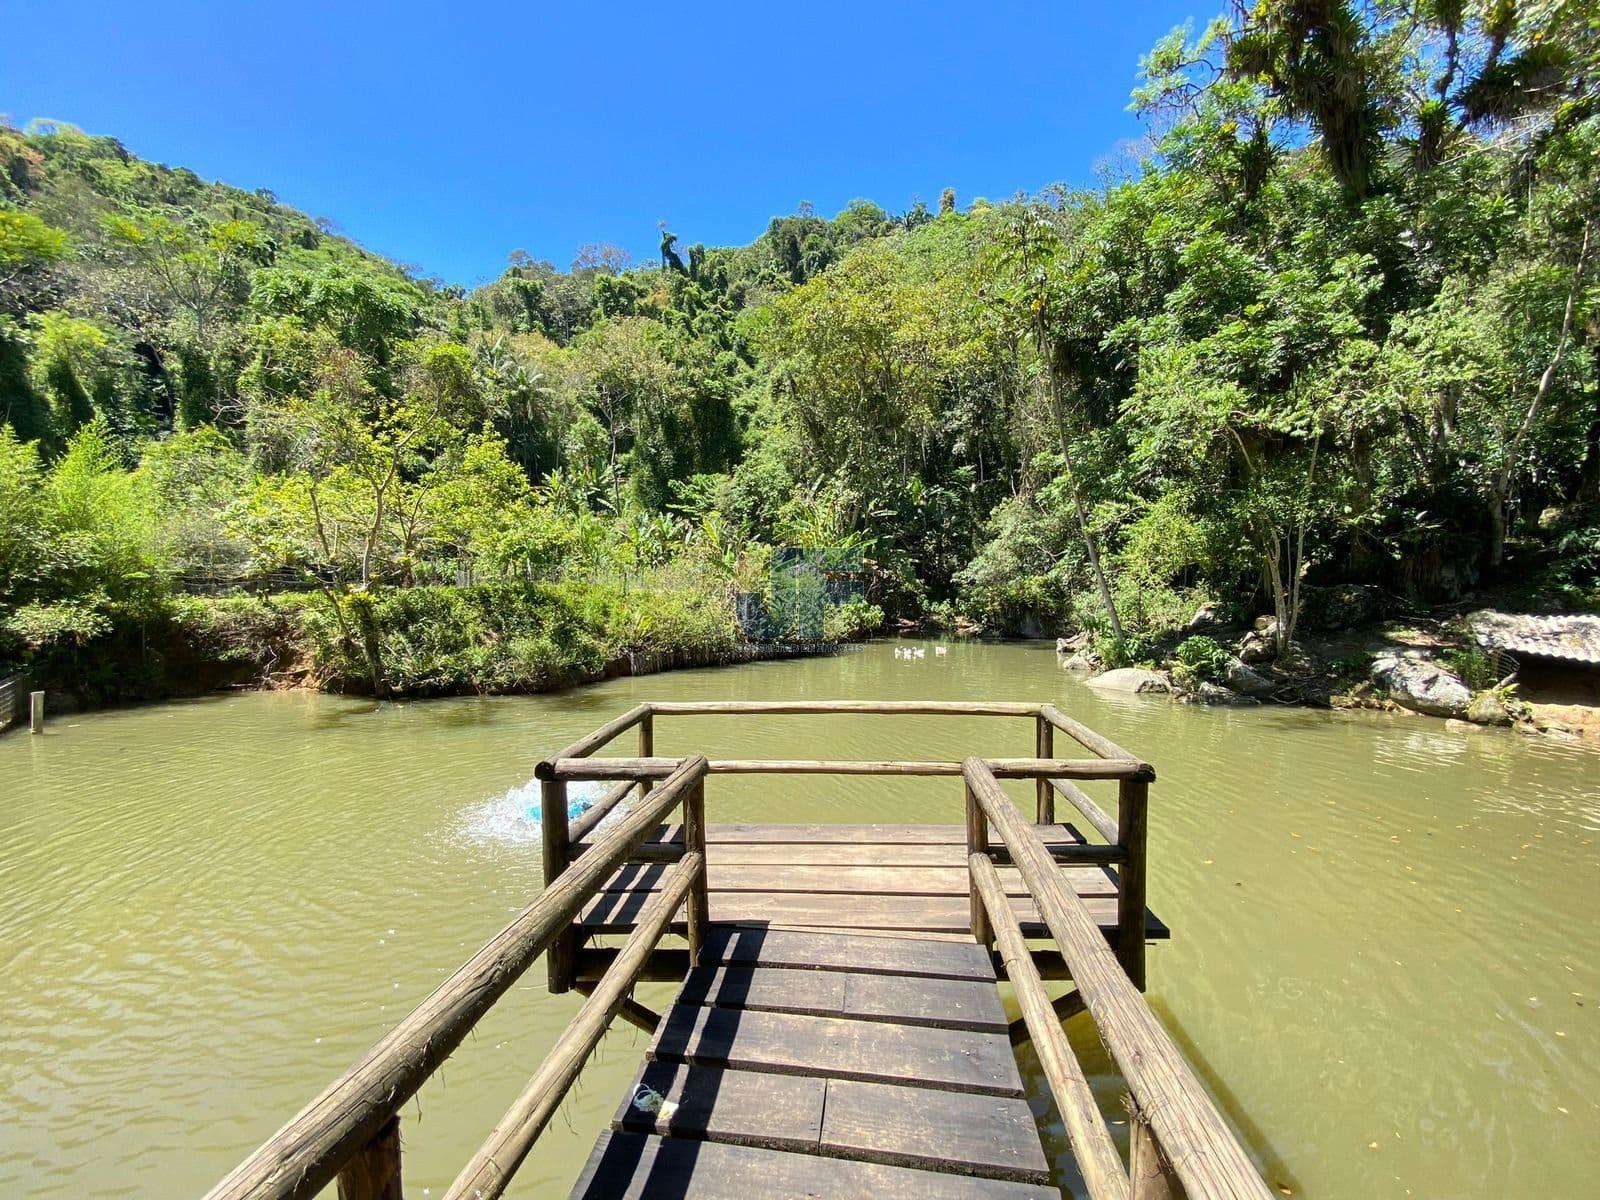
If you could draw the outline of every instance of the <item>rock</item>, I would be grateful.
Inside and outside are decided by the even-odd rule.
[[[1277,684],[1238,659],[1234,659],[1230,663],[1225,676],[1225,682],[1228,688],[1245,695],[1258,698],[1272,695],[1277,689]]]
[[[1064,670],[1079,671],[1096,671],[1096,665],[1092,660],[1082,653],[1073,653],[1062,659],[1060,665]]]
[[[1271,661],[1276,656],[1275,635],[1270,631],[1264,632],[1259,630],[1246,634],[1239,647],[1238,657],[1242,662],[1251,664]]]
[[[1087,681],[1088,685],[1102,690],[1132,693],[1168,693],[1171,689],[1167,680],[1160,673],[1144,668],[1120,668],[1102,673]]]
[[[1196,611],[1186,627],[1187,632],[1195,633],[1217,628],[1224,624],[1220,609],[1215,604],[1205,604]]]
[[[1472,698],[1470,691],[1463,682],[1449,671],[1431,662],[1385,653],[1374,660],[1370,674],[1372,681],[1387,690],[1391,699],[1403,707],[1426,714],[1443,717],[1465,717]]]
[[[1473,696],[1466,710],[1466,719],[1478,725],[1509,726],[1513,723],[1513,716],[1502,695],[1494,690],[1485,690]]]
[[[1058,637],[1056,641],[1056,653],[1061,654],[1070,654],[1083,650],[1087,645],[1090,638],[1086,630],[1070,637]]]
[[[1252,627],[1254,631],[1261,633],[1270,638],[1275,635],[1278,625],[1276,617],[1269,615],[1264,615],[1255,619]]]
[[[1255,702],[1250,697],[1230,688],[1209,682],[1202,682],[1194,695],[1201,702],[1211,704],[1250,704]]]

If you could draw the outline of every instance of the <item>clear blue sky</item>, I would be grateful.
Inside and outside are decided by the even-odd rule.
[[[1192,16],[1198,26],[1219,7],[1164,0],[1123,2],[749,3],[365,3],[0,0],[0,110],[18,123],[47,116],[121,139],[134,153],[250,189],[265,187],[379,252],[467,285],[495,276],[514,247],[566,266],[579,242],[614,241],[642,259],[655,256],[659,219],[689,243],[744,244],[803,200],[829,216],[859,196],[897,212],[954,186],[961,202],[1093,179],[1095,165],[1143,130],[1125,109],[1140,55],[1171,27]]]

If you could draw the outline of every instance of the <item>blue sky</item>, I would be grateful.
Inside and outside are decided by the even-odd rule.
[[[246,188],[269,187],[285,202],[327,218],[374,251],[468,285],[496,276],[515,247],[565,267],[582,241],[615,241],[640,258],[654,257],[661,219],[688,243],[745,243],[804,200],[825,216],[862,196],[897,212],[954,186],[961,204],[1060,182],[1091,183],[1097,164],[1144,131],[1125,109],[1140,55],[1171,27],[1192,16],[1198,27],[1214,10],[1181,3],[1022,2],[890,4],[471,3],[337,4],[211,0],[207,3],[0,0],[0,110],[18,123],[47,116],[120,138],[133,152]]]

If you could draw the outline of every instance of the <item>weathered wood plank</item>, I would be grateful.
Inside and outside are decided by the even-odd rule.
[[[805,1153],[1026,1183],[1049,1183],[1049,1168],[1030,1107],[1022,1100],[855,1081],[717,1069],[651,1061],[640,1071],[612,1121],[617,1130]],[[634,1100],[645,1087],[668,1102],[658,1110],[645,1112]]]
[[[967,981],[891,975],[847,974],[842,1015],[853,1018],[981,1032],[1005,1032],[1009,1029],[996,985],[985,981]]]
[[[653,1060],[687,1062],[697,1065],[899,1083],[1000,1096],[1019,1096],[1023,1093],[1007,1035],[991,1034],[836,1018],[683,1006],[670,1009],[647,1053]]]
[[[768,844],[801,848],[835,844],[904,845],[942,845],[961,846],[964,861],[965,827],[957,824],[907,824],[889,823],[867,824],[769,824],[713,823],[707,826],[707,844]],[[1068,822],[1035,827],[1046,844],[1084,844],[1083,835]],[[649,841],[681,840],[681,824],[673,823],[659,826]]]
[[[816,1200],[820,1198],[871,1197],[875,1200],[1059,1200],[1059,1192],[1048,1186],[967,1178],[951,1174],[693,1140],[609,1132],[601,1135],[571,1196],[585,1200],[753,1200]]]
[[[690,971],[676,1000],[676,1005],[734,1008],[819,1015],[838,1015],[844,1011],[847,979],[857,978],[846,973],[782,968],[753,968],[722,965],[706,965]]]
[[[915,896],[966,895],[968,883],[965,867],[930,868],[887,865],[849,866],[815,866],[784,864],[733,866],[719,864],[708,867],[708,887],[711,892],[741,892]],[[654,890],[670,868],[660,864],[628,864],[604,884],[603,891]],[[1107,872],[1093,867],[1062,867],[1062,878],[1081,896],[1116,896],[1116,882]],[[1008,894],[1018,898],[1028,894],[1019,872],[1014,867],[1000,868],[1000,879]]]
[[[995,980],[994,967],[987,952],[971,943],[934,943],[884,936],[857,936],[846,939],[828,935],[772,931],[753,925],[715,930],[707,940],[703,961],[752,966],[783,966],[868,973],[884,973],[938,977]]]
[[[971,914],[965,896],[915,896],[776,893],[712,892],[710,896],[710,922],[717,924],[743,924],[764,923],[804,927],[818,926],[889,931],[916,930],[959,933],[970,929]],[[578,921],[586,933],[621,933],[629,931],[653,892],[642,890],[601,894],[588,903]],[[1117,928],[1117,903],[1113,897],[1087,897],[1082,903],[1104,930]],[[1013,898],[1013,905],[1026,937],[1045,937],[1046,929],[1030,899]],[[687,928],[681,921],[674,925],[674,933]],[[1159,936],[1147,923],[1147,936]]]
[[[828,1081],[820,1143],[824,1152],[842,1157],[1026,1183],[1047,1184],[1051,1178],[1034,1117],[1027,1101],[884,1084],[834,1079]]]
[[[1008,1026],[995,984],[983,980],[964,980],[764,967],[705,966],[689,972],[675,1004],[832,1016],[988,1032],[1006,1031]]]
[[[675,1063],[646,1061],[613,1118],[613,1128],[629,1132],[695,1138],[764,1148],[814,1153],[820,1142],[827,1080],[822,1077],[731,1071]],[[668,1103],[651,1112],[635,1101],[646,1087]]]

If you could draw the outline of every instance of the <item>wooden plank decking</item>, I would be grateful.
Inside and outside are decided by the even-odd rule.
[[[938,825],[709,825],[707,832],[707,874],[713,924],[761,924],[773,928],[872,932],[971,941],[966,835],[962,827]],[[581,937],[628,932],[668,869],[663,862],[628,863],[607,881],[576,921]],[[1114,944],[1117,938],[1117,878],[1114,867],[1065,865],[1060,872]],[[1048,932],[1015,867],[998,869],[1026,937],[1044,937]],[[681,828],[667,825],[642,847],[640,858],[667,858],[681,846]],[[1070,823],[1036,827],[1051,849],[1085,846],[1083,837]],[[1147,915],[1146,938],[1166,938],[1169,931],[1154,915]],[[681,920],[673,932],[685,931]]]
[[[1143,997],[1146,940],[1168,935],[1146,906],[1150,766],[1049,704],[987,702],[767,701],[637,705],[539,764],[545,889],[363,1057],[217,1184],[208,1200],[309,1200],[335,1181],[345,1200],[390,1200],[401,1193],[400,1109],[532,963],[543,956],[552,995],[577,990],[585,999],[540,1066],[442,1199],[495,1200],[506,1188],[618,1015],[652,1032],[647,1058],[579,1178],[574,1196],[737,1200],[867,1196],[924,1200],[1036,1200],[1057,1195],[1010,1045],[1029,1036],[1091,1200],[1132,1200],[1182,1194],[1201,1200],[1271,1200],[1258,1168]],[[1037,758],[924,762],[710,760],[654,756],[655,718],[702,712],[983,715],[1032,721]],[[966,825],[706,825],[707,777],[752,773],[961,777]],[[1126,1081],[1131,1141],[1125,1162],[1060,1021],[1084,1011]],[[568,824],[567,780],[623,780],[585,817]],[[644,979],[677,983],[675,1004],[660,1018],[629,994]],[[638,757],[595,759],[592,755],[629,729],[638,731]],[[1093,845],[1054,815],[1060,798],[1104,841]],[[999,780],[1032,779],[1035,794],[1025,817]],[[996,981],[1001,967],[1024,1016],[1008,1025]],[[1116,783],[1115,814],[1072,780]],[[1097,757],[1053,758],[1057,732]],[[1071,980],[1073,991],[1052,997],[1044,980]],[[685,936],[688,947],[660,945],[668,933]]]
[[[608,1132],[600,1137],[573,1192],[574,1197],[786,1198],[852,1196],[1025,1200],[1057,1195],[1012,1053],[989,954],[975,943],[713,926],[701,957],[660,1026]],[[666,1104],[639,1103],[652,1092]]]

